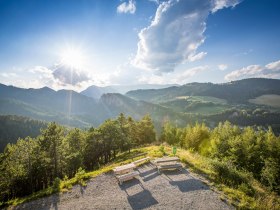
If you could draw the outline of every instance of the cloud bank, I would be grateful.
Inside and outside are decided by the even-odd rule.
[[[117,12],[120,13],[127,13],[134,14],[136,11],[136,2],[133,0],[129,0],[128,2],[124,2],[117,7]]]
[[[233,71],[225,76],[225,80],[230,81],[239,79],[250,78],[280,78],[280,60],[273,62],[268,64],[264,66],[256,65],[250,65],[241,69]]]
[[[239,0],[170,0],[162,2],[158,7],[154,19],[148,27],[142,29],[138,35],[139,37],[138,48],[137,53],[132,62],[133,65],[139,68],[159,72],[172,72],[178,64],[186,61],[191,62],[202,58],[207,54],[204,52],[197,52],[198,47],[204,42],[205,38],[204,33],[206,29],[206,20],[209,14],[226,7],[234,7],[241,1]]]

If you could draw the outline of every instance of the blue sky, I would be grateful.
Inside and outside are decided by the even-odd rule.
[[[79,0],[0,0],[0,83],[28,88],[29,87],[38,88],[46,86],[56,89],[69,88],[77,90],[81,90],[90,85],[133,84],[155,83],[159,84],[174,83],[182,84],[190,82],[211,82],[218,83],[252,77],[280,78],[280,12],[280,0],[167,0]]]

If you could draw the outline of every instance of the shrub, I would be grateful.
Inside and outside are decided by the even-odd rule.
[[[250,196],[254,196],[256,192],[255,191],[252,187],[253,186],[251,186],[247,183],[241,183],[238,187],[239,190],[243,192],[247,195]]]
[[[216,161],[218,160],[214,161],[211,164],[213,170],[216,174],[216,178],[222,183],[229,186],[233,187],[238,188],[238,186],[249,181],[245,174],[237,170],[233,165],[228,162]]]

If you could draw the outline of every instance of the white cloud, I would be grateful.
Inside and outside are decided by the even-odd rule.
[[[165,74],[161,75],[156,75],[151,72],[145,72],[137,79],[139,83],[158,84],[184,84],[191,80],[192,77],[204,71],[209,69],[209,67],[207,66],[199,66],[178,72],[169,72]]]
[[[180,79],[183,80],[185,80],[191,77],[192,77],[197,74],[210,68],[207,66],[197,66],[199,67],[195,67],[187,70],[182,73],[182,75],[180,75]]]
[[[206,29],[206,19],[211,12],[215,12],[221,8],[234,6],[240,1],[234,0],[222,0],[224,1],[216,0],[170,0],[162,2],[158,7],[154,19],[148,27],[142,29],[140,33],[138,34],[139,38],[137,54],[133,60],[132,64],[140,68],[153,71],[164,72],[171,72],[179,64],[185,61],[192,61],[201,58],[206,55],[205,52],[196,53],[198,47],[205,41],[204,32]]]
[[[280,69],[280,60],[275,62],[270,63],[265,66],[266,68],[274,71],[279,71]]]
[[[229,81],[234,80],[246,78],[279,78],[280,74],[280,59],[279,61],[273,62],[268,64],[264,66],[256,65],[251,65],[238,70],[233,71],[228,74],[225,76],[225,80]]]
[[[117,7],[117,12],[120,13],[127,13],[134,14],[136,11],[136,2],[133,0],[129,0],[128,2],[124,2]]]
[[[203,58],[207,55],[207,52],[201,52],[197,54],[192,55],[194,54],[189,55],[188,58],[189,61],[192,62],[199,60]]]
[[[227,69],[228,67],[228,65],[224,64],[219,64],[218,67],[219,70],[223,71]]]
[[[214,2],[214,8],[212,10],[213,13],[217,11],[226,7],[234,7],[241,2],[239,1],[241,0],[217,0],[215,1]]]
[[[28,70],[29,72],[34,73],[38,73],[51,74],[52,72],[53,71],[48,68],[43,66],[36,66]]]

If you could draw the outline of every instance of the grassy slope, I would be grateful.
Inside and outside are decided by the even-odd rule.
[[[231,203],[241,209],[280,209],[280,197],[267,191],[259,182],[250,177],[247,180],[249,184],[254,192],[252,196],[246,187],[235,188],[225,184],[222,184],[222,180],[213,167],[213,160],[199,155],[183,149],[177,149],[177,155],[190,171],[192,171],[200,175],[206,179],[205,183],[209,185],[213,190],[218,189],[223,192],[220,197],[222,199],[226,199]],[[73,185],[78,184],[84,185],[86,180],[111,171],[114,167],[132,162],[143,157],[131,158],[140,153],[146,153],[150,158],[162,157],[164,153],[167,155],[171,155],[172,148],[168,146],[161,147],[159,146],[150,146],[132,150],[131,153],[126,153],[120,154],[114,162],[102,167],[98,170],[86,173],[83,173],[71,179],[63,180],[60,182],[58,188],[49,187],[49,188],[35,193],[27,197],[14,199],[8,202],[9,205],[15,205],[49,195],[54,193],[67,191],[71,189]]]
[[[203,96],[180,96],[182,97],[177,97],[171,100],[166,102],[160,103],[162,106],[168,107],[173,110],[177,112],[192,113],[203,114],[201,115],[217,114],[222,112],[230,108],[231,107],[227,102],[226,100],[221,99],[213,97]]]
[[[249,102],[254,104],[261,105],[265,105],[277,108],[280,108],[280,95],[263,95],[261,96],[260,96],[254,99],[249,99]]]

